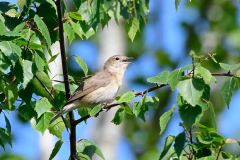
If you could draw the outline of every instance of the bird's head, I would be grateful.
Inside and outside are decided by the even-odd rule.
[[[120,55],[116,55],[111,57],[105,62],[104,66],[104,70],[108,70],[110,72],[115,73],[120,72],[124,72],[129,64],[131,63],[131,60],[134,59],[126,56]]]

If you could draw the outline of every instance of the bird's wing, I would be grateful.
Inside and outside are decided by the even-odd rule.
[[[70,98],[67,103],[68,104],[76,100],[81,100],[81,98],[82,98],[88,94],[99,88],[104,87],[111,82],[111,79],[112,75],[110,73],[105,71],[101,71],[96,74],[88,79],[87,79],[78,87]]]

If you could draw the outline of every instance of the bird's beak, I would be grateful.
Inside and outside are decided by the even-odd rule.
[[[132,57],[126,57],[123,61],[123,62],[132,63],[132,62],[134,58]]]

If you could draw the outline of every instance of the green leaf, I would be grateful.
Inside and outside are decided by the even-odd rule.
[[[11,59],[12,64],[14,65],[17,61],[18,59],[21,55],[21,51],[22,51],[20,47],[14,43],[10,41],[4,41],[0,42],[0,49],[5,55],[10,61]]]
[[[18,95],[18,90],[16,86],[14,85],[10,85],[5,88],[5,93],[7,97],[8,107],[9,111],[10,110],[14,109],[14,104],[17,99]]]
[[[216,81],[216,79],[214,78],[209,70],[201,66],[197,66],[195,69],[195,73],[194,71],[195,76],[200,76],[202,79],[203,77],[203,79],[206,84],[210,84],[212,80]]]
[[[76,146],[77,150],[77,152],[82,154],[85,155],[91,159],[92,159],[95,153],[97,155],[104,160],[105,159],[102,152],[95,144],[90,141],[85,139],[82,139],[78,141]]]
[[[182,151],[183,151],[186,140],[186,136],[184,132],[182,132],[176,136],[174,146],[175,151],[178,157],[180,156]]]
[[[177,85],[183,76],[183,72],[182,68],[178,68],[180,69],[177,69],[171,72],[168,77],[168,82],[172,90],[173,91],[174,91]]]
[[[172,116],[174,111],[175,111],[176,107],[174,107],[176,106],[172,107],[172,109],[171,109],[160,116],[159,122],[160,128],[160,135],[164,132],[166,128],[168,123]]]
[[[188,129],[190,129],[192,126],[194,124],[198,122],[199,122],[200,119],[203,111],[202,112],[202,108],[199,106],[191,107],[193,106],[187,105],[181,105],[183,106],[179,106],[179,112],[180,116],[183,121],[184,126]]]
[[[83,28],[81,28],[79,23],[76,23],[72,21],[70,21],[71,26],[74,32],[82,39],[83,39],[83,35],[84,33],[82,29]]]
[[[18,112],[19,114],[21,118],[22,118],[26,121],[28,121],[32,119],[33,117],[37,117],[37,114],[31,105],[21,105],[20,107],[19,105]]]
[[[63,118],[60,118],[56,119],[53,123],[52,122],[48,128],[49,132],[53,135],[54,135],[60,139],[62,139],[62,135],[65,128],[65,125],[62,119]]]
[[[150,99],[146,96],[143,97],[145,98],[143,98],[138,102],[134,102],[133,111],[133,112],[136,117],[140,117],[144,122],[145,120],[145,112],[148,111],[148,107],[147,103],[148,104],[147,100]]]
[[[55,59],[59,56],[59,52],[58,54],[56,54],[52,56],[51,57],[48,62],[48,64],[54,61],[55,61]]]
[[[34,128],[42,133],[44,133],[47,128],[49,127],[50,121],[54,115],[52,114],[54,113],[47,112],[45,113],[40,116],[40,118],[38,118],[36,122],[33,122],[33,126]]]
[[[63,141],[62,140],[58,140],[55,145],[50,156],[49,160],[52,160],[56,155],[59,151],[63,143]]]
[[[79,21],[83,19],[82,18],[81,15],[77,12],[70,12],[68,13],[71,18]]]
[[[32,68],[32,62],[27,60],[23,60],[23,88],[26,88],[27,85],[33,77]]]
[[[197,106],[196,105],[201,103],[201,98],[203,94],[204,90],[204,86],[205,86],[204,82],[199,79],[193,78],[189,79],[187,79],[179,82],[177,86],[180,94],[187,102],[193,106]]]
[[[4,117],[6,125],[6,126],[8,133],[11,133],[11,126],[10,122],[4,113]]]
[[[4,143],[8,143],[11,147],[12,145],[12,140],[11,133],[10,133],[6,130],[8,129],[0,128],[0,144],[3,148],[4,150],[5,148],[5,147]]]
[[[84,60],[78,56],[77,57],[76,55],[75,60],[81,68],[83,71],[85,75],[86,77],[88,73],[88,67]]]
[[[20,34],[16,32],[12,31],[4,31],[6,32],[3,31],[1,32],[0,33],[0,41],[11,41],[20,37]]]
[[[135,93],[131,91],[129,91],[125,93],[119,97],[116,97],[117,102],[120,103],[125,103],[123,102],[127,103],[131,102],[134,98],[135,97]]]
[[[51,46],[51,40],[50,35],[48,29],[46,25],[41,18],[37,15],[35,15],[34,18],[34,20],[39,30],[46,41],[48,48],[52,47]]]
[[[53,107],[52,106],[48,100],[47,98],[43,97],[43,98],[39,100],[36,102],[35,111],[37,112],[38,118],[43,114],[48,111],[51,110],[49,109]]]
[[[157,75],[153,77],[148,78],[147,81],[151,83],[166,84],[168,83],[168,79],[170,72],[166,71],[165,71],[161,73],[160,73]]]
[[[221,93],[225,102],[228,107],[229,107],[231,100],[234,89],[238,88],[237,87],[237,82],[235,78],[233,77],[229,77],[231,78],[227,78],[227,79],[224,83],[221,89]]]
[[[208,108],[209,112],[208,111],[210,119],[210,120],[212,127],[216,130],[217,129],[217,125],[216,118],[217,120],[216,115],[214,109],[214,108],[211,102],[208,102],[209,110]]]
[[[37,72],[35,76],[39,79],[44,86],[50,88],[52,87],[52,82],[49,77],[45,72]]]
[[[44,61],[37,53],[36,51],[34,55],[35,55],[35,60],[34,58],[35,62],[35,63],[37,67],[38,71],[43,71],[44,70],[44,66],[46,65]]]
[[[68,38],[70,44],[75,38],[75,34],[73,30],[73,29],[70,24],[66,23],[64,23],[64,31],[66,34]]]
[[[0,72],[4,72],[3,73],[5,72],[8,67],[9,69],[10,64],[6,56],[0,51]]]
[[[219,63],[220,67],[225,70],[228,71],[232,71],[236,70],[240,68],[240,63],[236,64],[229,64],[223,63]]]
[[[180,0],[175,0],[175,9],[178,10],[180,2],[182,1]]]
[[[100,104],[99,104],[95,106],[94,107],[90,112],[90,114],[89,112],[90,116],[94,116],[102,109],[102,105]]]
[[[135,18],[130,22],[130,26],[128,30],[128,35],[132,42],[133,42],[134,39],[136,35],[140,28],[140,24],[139,19]]]
[[[116,125],[119,125],[122,121],[125,115],[125,111],[124,108],[120,107],[122,108],[119,108],[115,114],[115,115],[112,121],[110,122],[112,122]]]
[[[175,139],[175,136],[170,135],[166,138],[165,142],[164,147],[160,155],[159,160],[162,160],[166,154],[167,154]]]

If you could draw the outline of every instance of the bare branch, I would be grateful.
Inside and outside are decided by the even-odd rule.
[[[66,97],[67,101],[70,97],[70,89],[68,76],[67,61],[66,61],[67,59],[65,51],[65,47],[64,36],[63,26],[61,4],[61,0],[56,0],[57,11],[58,17],[59,37],[60,46],[62,63],[63,75],[64,79],[64,83],[66,95]],[[76,126],[73,124],[75,120],[74,119],[74,115],[72,111],[69,112],[70,124],[70,138],[69,136],[70,142],[70,158],[71,160],[75,160],[76,156]]]

